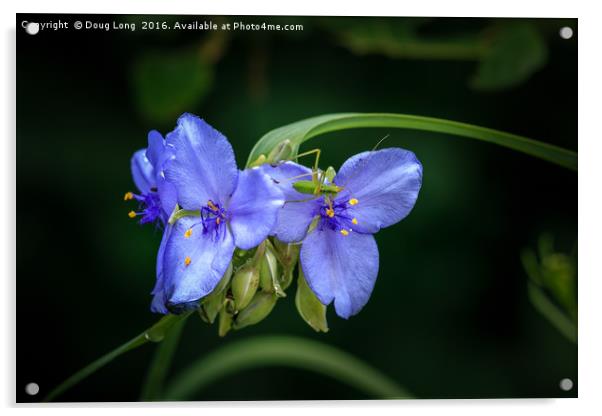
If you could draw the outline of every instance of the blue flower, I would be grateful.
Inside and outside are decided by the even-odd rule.
[[[141,206],[138,211],[130,211],[129,216],[133,218],[140,217],[140,224],[160,222],[164,225],[174,209],[176,202],[175,188],[166,181],[163,169],[166,163],[172,156],[172,152],[166,145],[165,141],[159,132],[154,130],[148,133],[148,148],[136,151],[131,159],[131,169],[134,182],[140,193],[136,194],[131,192],[126,192],[124,200],[137,200]]]
[[[263,165],[262,169],[278,183],[286,196],[286,203],[280,212],[274,235],[283,242],[289,243],[303,241],[300,254],[301,266],[308,284],[323,305],[329,305],[333,300],[337,314],[344,318],[357,314],[367,302],[373,289],[378,272],[379,262],[379,253],[373,234],[383,228],[397,223],[408,215],[416,202],[422,181],[422,165],[412,152],[398,148],[390,148],[377,151],[365,152],[349,158],[332,181],[342,189],[337,194],[313,196],[297,192],[293,187],[290,178],[311,179],[311,170],[290,161],[275,166]],[[309,227],[315,219],[315,227]]]
[[[247,250],[256,247],[269,235],[276,222],[278,210],[284,205],[284,196],[272,180],[258,168],[238,171],[231,145],[225,137],[200,118],[190,114],[184,114],[179,118],[176,129],[166,136],[167,146],[173,150],[173,158],[165,167],[165,177],[177,190],[177,202],[182,209],[196,211],[198,215],[181,217],[173,226],[169,226],[166,231],[161,274],[161,302],[154,302],[152,309],[157,312],[167,312],[180,313],[198,306],[199,300],[211,292],[222,278],[231,260],[235,247]]]
[[[133,218],[140,217],[140,224],[155,223],[161,226],[165,226],[176,205],[177,200],[175,187],[166,180],[164,169],[167,163],[174,157],[172,148],[168,146],[159,132],[154,130],[148,133],[148,148],[136,151],[131,160],[131,170],[134,181],[140,193],[136,194],[131,192],[126,193],[124,199],[138,201],[140,207],[138,211],[130,211],[129,216]],[[165,297],[163,289],[163,254],[171,227],[165,227],[157,258],[156,270],[157,280],[152,292],[153,298],[151,309],[156,312],[167,313],[164,305]]]

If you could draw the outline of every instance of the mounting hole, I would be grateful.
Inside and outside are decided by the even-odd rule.
[[[562,27],[559,31],[560,38],[567,39],[567,40],[573,37],[573,31],[571,27],[565,26],[567,27]]]
[[[560,381],[559,385],[562,391],[568,391],[572,390],[573,386],[573,381],[569,378],[565,378]]]
[[[28,34],[33,35],[37,34],[39,31],[40,30],[39,23],[31,22],[30,22],[25,25],[25,29]]]
[[[36,383],[28,383],[25,387],[25,392],[29,395],[34,396],[38,394],[40,389],[38,384]]]

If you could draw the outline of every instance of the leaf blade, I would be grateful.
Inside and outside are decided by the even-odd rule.
[[[355,128],[400,128],[433,132],[459,136],[496,144],[517,151],[554,163],[571,170],[577,170],[577,153],[557,146],[516,135],[488,128],[450,120],[404,114],[382,113],[339,113],[318,116],[303,120],[280,127],[265,134],[256,144],[250,154],[247,165],[258,158],[262,154],[266,154],[281,142],[288,139],[296,152],[302,143],[321,134]]]

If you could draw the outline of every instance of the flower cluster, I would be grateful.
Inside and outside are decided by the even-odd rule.
[[[379,255],[373,234],[382,228],[395,224],[409,214],[415,203],[422,183],[422,166],[412,152],[398,148],[392,148],[361,153],[348,159],[336,174],[332,168],[325,171],[307,168],[292,161],[292,147],[285,141],[269,155],[263,156],[245,170],[238,170],[232,147],[226,138],[200,118],[186,113],[179,118],[176,128],[164,138],[156,131],[149,132],[148,148],[135,152],[131,162],[132,174],[139,193],[126,192],[125,199],[139,202],[139,210],[128,213],[131,218],[140,217],[140,224],[155,223],[164,229],[157,257],[156,281],[151,308],[153,312],[177,314],[197,309],[203,319],[210,323],[219,320],[219,335],[259,322],[270,313],[278,299],[286,296],[286,290],[297,275],[296,305],[301,316],[316,330],[327,331],[326,306],[332,303],[338,315],[346,319],[359,312],[369,300],[378,273]]]

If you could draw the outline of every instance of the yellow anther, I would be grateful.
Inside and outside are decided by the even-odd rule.
[[[348,201],[350,205],[354,205],[358,204],[359,200],[358,202],[358,199],[354,198],[352,198]]]
[[[192,229],[187,229],[189,230],[186,230],[184,234],[185,238],[189,238],[192,234]]]
[[[222,218],[218,217],[216,219],[216,223],[218,226],[221,222],[221,219]]]
[[[358,224],[358,222],[357,218],[353,218],[352,221],[353,224],[356,225]]]
[[[129,218],[135,218],[136,216],[136,212],[134,211],[130,211],[128,214]]]
[[[349,231],[348,231],[344,229],[343,228],[340,232],[343,236],[347,236],[349,235]]]
[[[332,208],[328,208],[326,211],[327,216],[331,218],[333,218],[335,214],[334,210]]]
[[[124,201],[132,200],[134,197],[134,196],[132,192],[129,192],[125,193],[124,197]]]
[[[188,256],[186,256],[184,262],[184,263],[186,267],[190,265],[191,263],[191,258]]]
[[[207,202],[207,206],[212,210],[216,211],[217,209],[217,208],[214,203],[210,200]]]

